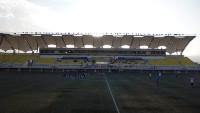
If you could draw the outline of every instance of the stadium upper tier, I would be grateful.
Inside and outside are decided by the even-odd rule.
[[[109,45],[113,48],[121,48],[121,46],[126,45],[132,48],[136,49],[140,49],[140,46],[148,46],[149,49],[156,49],[161,46],[165,46],[168,53],[171,54],[175,52],[183,52],[185,48],[194,37],[195,39],[195,35],[172,34],[131,34],[125,33],[121,34],[121,33],[102,34],[102,36],[95,36],[91,34],[81,34],[59,33],[54,34],[50,33],[44,33],[46,34],[38,33],[20,33],[22,34],[16,33],[0,33],[0,49],[5,50],[3,51],[12,50],[21,50],[25,52],[29,51],[38,50],[38,48],[44,48],[49,46],[47,45],[56,45],[56,47],[60,48],[64,48],[68,45],[74,45],[75,48],[84,48],[86,44],[87,45],[91,45],[95,48],[101,48],[105,45]]]

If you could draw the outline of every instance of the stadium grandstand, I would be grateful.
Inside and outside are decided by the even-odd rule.
[[[200,71],[199,65],[183,55],[182,54],[185,49],[190,42],[196,37],[195,35],[175,34],[151,34],[129,33],[104,33],[100,34],[82,33],[50,33],[34,32],[12,33],[8,33],[2,32],[0,35],[0,48],[2,51],[0,54],[0,70],[19,70],[17,71],[25,70],[41,70],[49,69],[53,71],[57,70],[74,69],[103,69],[116,70],[120,69],[127,70],[151,70],[176,71],[178,70],[183,71]],[[105,44],[107,47],[109,44],[109,48],[104,48]],[[86,47],[90,44],[90,48]],[[123,48],[124,45],[128,48]],[[54,45],[55,47],[49,46]],[[147,48],[142,48],[144,46]]]

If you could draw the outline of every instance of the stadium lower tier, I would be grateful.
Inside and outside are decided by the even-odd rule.
[[[70,58],[50,58],[47,56],[46,58],[42,58],[38,55],[17,54],[14,55],[10,54],[9,54],[0,54],[0,66],[1,68],[12,67],[36,67],[45,66],[49,68],[50,67],[55,67],[60,68],[58,67],[65,68],[70,68],[74,67],[79,68],[77,67],[92,68],[103,68],[101,67],[108,68],[149,68],[147,69],[156,68],[161,68],[168,67],[175,68],[173,67],[190,68],[199,68],[199,65],[190,60],[189,58],[181,56],[172,57],[168,56],[161,59],[149,59],[135,58],[111,57],[87,57],[89,58],[81,57],[79,59],[79,56]]]

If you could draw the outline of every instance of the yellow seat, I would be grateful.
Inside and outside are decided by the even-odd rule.
[[[10,64],[14,62],[18,59],[20,55],[16,55],[18,54],[12,56],[9,58],[10,59],[5,62],[9,64]]]
[[[179,57],[175,59],[182,65],[187,66],[199,66],[196,64],[188,58],[186,57]]]
[[[165,59],[157,59],[149,60],[149,63],[154,66],[180,66],[180,65],[176,60],[175,58],[167,58]]]
[[[71,60],[60,60],[62,61],[58,62],[58,64],[65,65],[80,65],[84,64],[84,61],[82,60],[75,60],[77,61]]]
[[[28,60],[37,60],[39,58],[37,56],[31,55],[25,55],[20,58],[20,59],[16,61],[16,64],[21,64],[27,61]]]
[[[0,63],[3,62],[8,59],[11,55],[0,55]]]
[[[36,63],[41,64],[54,64],[56,60],[55,58],[38,58],[36,61]]]

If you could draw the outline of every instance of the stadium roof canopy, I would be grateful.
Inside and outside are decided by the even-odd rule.
[[[105,45],[109,45],[113,48],[121,48],[121,46],[126,45],[130,46],[130,50],[132,48],[136,49],[140,49],[140,46],[147,46],[149,50],[150,49],[154,49],[157,48],[161,46],[165,46],[168,53],[171,54],[175,52],[183,52],[185,48],[189,43],[192,39],[196,37],[195,35],[175,34],[154,34],[124,33],[112,33],[96,34],[84,33],[86,34],[80,33],[54,33],[28,32],[24,32],[22,33],[0,33],[0,49],[5,50],[3,51],[12,50],[20,50],[25,52],[29,51],[38,50],[38,48],[48,47],[48,45],[55,45],[60,48],[65,48],[67,44],[68,45],[74,45],[75,48],[84,48],[85,45],[91,45],[96,48],[101,48]]]

